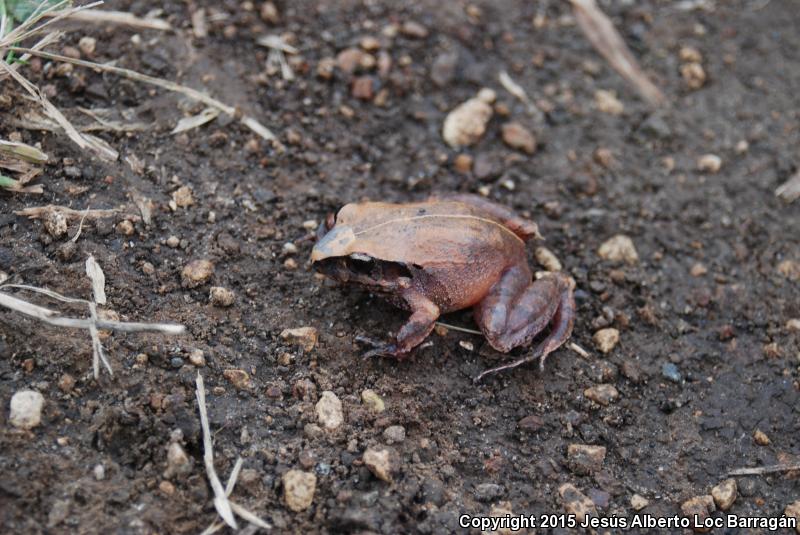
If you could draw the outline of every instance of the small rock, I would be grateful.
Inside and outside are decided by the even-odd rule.
[[[784,277],[790,280],[800,280],[800,262],[788,259],[783,261],[778,264],[777,269],[778,273]]]
[[[316,328],[307,326],[296,328],[286,329],[281,332],[280,337],[293,345],[301,346],[305,352],[309,352],[315,348],[318,338],[318,333]]]
[[[398,425],[395,425],[388,427],[384,430],[383,435],[384,439],[388,444],[399,443],[404,441],[406,436],[405,427]]]
[[[722,161],[720,157],[714,154],[706,154],[699,157],[697,161],[697,169],[702,172],[705,172],[713,174],[717,173],[721,169]]]
[[[461,174],[467,174],[471,172],[473,163],[473,157],[467,154],[460,154],[455,157],[453,162],[453,166],[456,171]]]
[[[130,236],[134,234],[135,230],[133,223],[129,220],[125,219],[116,224],[116,229],[117,233],[126,236]]]
[[[351,93],[353,97],[361,100],[368,101],[372,99],[374,95],[374,79],[370,76],[361,76],[354,79],[351,86]]]
[[[428,29],[422,25],[414,21],[408,21],[404,22],[400,28],[400,33],[407,37],[419,39],[423,39],[428,36]]]
[[[766,446],[771,444],[771,441],[767,435],[763,431],[756,429],[753,434],[753,438],[756,443],[761,446]]]
[[[685,517],[690,518],[695,525],[695,516],[697,520],[696,524],[702,525],[703,523],[715,509],[713,497],[709,495],[704,495],[691,498],[681,505],[681,510]],[[695,531],[702,532],[708,532],[711,528],[699,527],[694,527]]]
[[[53,237],[58,239],[66,235],[68,230],[67,220],[64,214],[56,210],[50,210],[44,218],[44,226],[46,231]]]
[[[631,238],[622,234],[614,236],[603,243],[598,250],[598,254],[601,258],[615,262],[624,262],[630,264],[636,264],[639,259],[638,254]]]
[[[618,329],[614,328],[605,328],[597,331],[593,336],[593,340],[598,349],[603,353],[606,354],[612,351],[614,347],[618,344],[620,337],[620,333]]]
[[[167,467],[164,473],[164,478],[168,479],[177,476],[184,476],[191,472],[192,466],[192,462],[180,444],[176,442],[172,442],[169,446],[167,452]]]
[[[479,92],[477,96],[466,101],[455,108],[445,118],[442,134],[445,142],[453,148],[458,148],[475,144],[485,133],[486,126],[493,113],[491,103],[497,98],[493,90],[484,89]]]
[[[361,397],[363,404],[373,412],[378,413],[382,413],[385,409],[385,404],[383,400],[377,393],[370,389],[366,389],[361,392]]]
[[[787,517],[792,517],[796,519],[797,523],[795,528],[798,533],[800,533],[800,499],[786,506],[784,513]]]
[[[191,188],[188,186],[182,186],[172,193],[173,200],[177,206],[183,208],[188,207],[194,204],[193,194]]]
[[[31,429],[41,424],[41,415],[45,401],[43,395],[39,392],[28,390],[23,390],[15,393],[12,397],[10,403],[10,412],[9,421],[13,426],[24,429]]]
[[[323,391],[315,407],[315,410],[318,422],[326,429],[331,430],[338,428],[343,424],[344,418],[342,408],[342,404],[338,397],[331,391]]]
[[[278,9],[272,1],[267,1],[262,4],[260,11],[260,17],[263,21],[273,25],[279,24],[280,20]]]
[[[193,288],[203,284],[214,274],[214,265],[210,260],[204,259],[198,259],[190,262],[182,269],[182,286],[189,288]]]
[[[741,155],[746,153],[749,149],[749,143],[748,141],[743,139],[743,140],[738,141],[734,149],[737,154]]]
[[[61,391],[65,393],[68,393],[72,391],[76,383],[75,378],[69,374],[65,373],[60,378],[58,382],[58,386]]]
[[[553,272],[562,271],[562,265],[558,258],[550,250],[541,246],[536,248],[534,254],[537,262],[543,266],[548,271]]]
[[[533,432],[537,431],[543,427],[544,423],[543,419],[537,415],[530,415],[525,417],[524,417],[518,421],[517,425],[519,429],[525,431],[529,432]]]
[[[567,462],[571,471],[579,475],[587,475],[598,471],[602,468],[606,453],[606,448],[602,446],[577,444],[569,444],[567,451]]]
[[[785,326],[786,330],[790,331],[791,332],[800,332],[800,318],[793,318],[788,320]]]
[[[95,479],[95,480],[100,481],[105,479],[105,474],[106,474],[104,465],[102,464],[98,464],[94,466],[93,471],[93,475]]]
[[[316,424],[312,423],[308,423],[304,426],[303,430],[306,437],[313,440],[314,439],[319,438],[323,436],[324,432],[322,428]]]
[[[391,451],[388,449],[368,448],[363,455],[363,462],[374,475],[385,482],[392,482],[393,463],[391,461]]]
[[[507,501],[501,501],[491,506],[489,513],[490,517],[511,517],[514,515],[511,502]],[[515,531],[507,527],[501,527],[496,530],[490,531],[485,531],[481,532],[481,535],[516,535],[520,533],[525,533],[525,531]]]
[[[180,240],[177,236],[173,235],[172,235],[168,237],[166,241],[166,245],[171,248],[177,248],[180,244]]]
[[[203,351],[199,349],[195,349],[190,352],[189,361],[193,366],[197,367],[201,367],[205,366],[206,362]]]
[[[596,517],[597,513],[594,502],[582,493],[573,485],[569,483],[564,483],[558,489],[559,495],[561,496],[562,502],[567,512],[574,515],[579,523],[583,523],[587,515]]]
[[[502,126],[501,131],[503,140],[509,147],[526,153],[532,156],[536,151],[536,139],[531,132],[518,122],[508,122]]]
[[[505,494],[506,490],[503,486],[495,483],[483,483],[475,485],[474,495],[477,500],[483,502],[489,502],[494,501],[501,497]]]
[[[702,63],[702,56],[700,52],[696,49],[689,46],[685,46],[680,49],[679,53],[679,57],[682,62],[695,63]]]
[[[320,60],[317,66],[317,76],[325,80],[328,80],[332,78],[337,64],[337,60],[333,58],[327,57]]]
[[[619,100],[614,92],[605,90],[597,90],[595,93],[595,106],[599,111],[613,115],[621,115],[624,111],[624,104]]]
[[[362,59],[365,54],[363,51],[357,48],[348,48],[340,51],[336,58],[336,63],[339,68],[346,73],[353,73],[360,66]]]
[[[90,36],[83,36],[79,41],[78,46],[80,50],[84,55],[88,57],[92,57],[96,49],[96,39]]]
[[[584,397],[601,405],[606,406],[617,400],[619,396],[619,392],[613,385],[607,384],[601,384],[589,388],[584,391]]]
[[[439,87],[443,87],[450,83],[455,78],[458,61],[458,54],[455,52],[444,52],[435,59],[431,67],[431,80]]]
[[[210,301],[212,305],[220,307],[230,307],[235,302],[235,296],[234,292],[223,287],[214,286],[210,288]]]
[[[311,472],[306,472],[295,469],[287,471],[282,478],[284,496],[284,500],[287,507],[293,511],[298,512],[305,510],[312,504],[316,487],[316,476]]]
[[[678,368],[674,363],[670,362],[665,362],[662,366],[661,372],[663,377],[673,382],[678,383],[682,382],[682,376]]]
[[[252,383],[248,373],[241,369],[228,369],[223,371],[223,376],[236,388],[240,390],[247,390],[252,387]]]
[[[712,488],[711,494],[718,509],[726,512],[733,504],[737,496],[737,487],[736,480],[732,478],[728,478]]]
[[[699,89],[705,84],[707,76],[704,69],[700,63],[695,62],[691,62],[681,65],[680,70],[681,74],[687,86],[691,89]]]
[[[648,506],[650,502],[645,498],[637,494],[631,495],[630,502],[631,506],[635,511],[639,511]]]
[[[705,275],[708,271],[706,267],[701,263],[695,263],[690,270],[690,275],[694,277],[700,277]]]

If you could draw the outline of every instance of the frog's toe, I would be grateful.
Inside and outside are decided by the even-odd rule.
[[[386,343],[364,336],[359,335],[354,339],[360,343],[374,348],[362,354],[362,358],[366,360],[373,357],[382,356],[397,357],[400,353],[396,345],[392,343]]]

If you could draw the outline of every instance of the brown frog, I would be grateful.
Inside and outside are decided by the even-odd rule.
[[[445,197],[433,197],[424,202],[398,204],[375,202],[345,204],[335,217],[331,214],[318,230],[318,240],[312,251],[311,260],[318,271],[339,282],[357,284],[381,295],[395,305],[411,312],[411,316],[398,333],[393,343],[379,344],[364,356],[386,355],[404,357],[430,334],[439,315],[473,306],[476,324],[494,349],[503,352],[527,345],[549,327],[549,332],[530,355],[482,373],[476,380],[489,373],[511,368],[539,358],[542,367],[546,356],[564,343],[571,334],[575,311],[572,280],[561,273],[551,273],[533,282],[526,255],[526,242],[532,238],[542,239],[536,224],[518,216],[509,209],[473,195],[456,195]]]

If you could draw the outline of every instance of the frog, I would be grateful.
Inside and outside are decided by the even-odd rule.
[[[490,374],[520,366],[538,359],[542,370],[547,356],[564,344],[571,336],[575,317],[574,280],[562,272],[548,272],[534,279],[527,258],[527,242],[544,239],[536,223],[518,215],[510,208],[473,194],[433,195],[419,202],[397,203],[369,201],[345,204],[336,214],[330,214],[319,226],[310,258],[312,267],[324,276],[344,284],[359,286],[382,297],[397,307],[411,313],[392,341],[378,342],[366,337],[357,338],[373,346],[363,357],[385,356],[404,359],[431,334],[440,315],[472,307],[475,323],[491,347],[502,353],[537,342],[532,352],[515,360],[487,370],[476,377],[476,382]]]

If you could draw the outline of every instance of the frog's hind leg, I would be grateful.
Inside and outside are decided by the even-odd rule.
[[[559,347],[569,338],[573,326],[575,307],[571,279],[561,274],[555,273],[530,283],[518,293],[513,290],[519,287],[522,273],[515,273],[509,270],[485,299],[475,309],[476,320],[487,339],[494,348],[500,351],[507,352],[516,347],[528,344],[549,325],[551,330],[548,335],[529,355],[507,364],[482,372],[475,380],[477,381],[489,374],[508,369],[539,359],[541,368],[547,355]],[[511,268],[521,271],[527,271],[520,268]]]
[[[412,312],[410,317],[397,334],[395,343],[381,344],[364,354],[365,358],[382,355],[403,358],[415,347],[421,343],[431,333],[440,314],[440,308],[416,288],[409,287],[402,291],[401,295]],[[370,343],[365,338],[360,340]]]
[[[471,194],[458,193],[454,194],[433,195],[427,200],[432,201],[452,201],[464,203],[480,210],[484,212],[513,232],[523,240],[527,241],[532,238],[543,239],[535,223],[519,216],[515,212],[508,208],[479,196]]]

